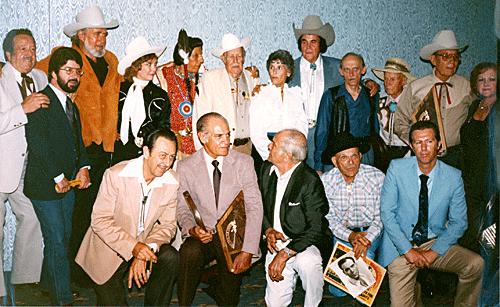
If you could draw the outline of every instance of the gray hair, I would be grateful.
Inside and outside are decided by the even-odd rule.
[[[207,138],[209,133],[208,128],[208,124],[211,119],[220,119],[224,120],[227,125],[229,126],[228,122],[226,118],[220,114],[216,112],[210,112],[205,114],[199,118],[196,124],[196,128],[198,132],[200,132]],[[201,140],[199,141],[203,144]]]
[[[301,162],[305,160],[307,155],[308,148],[307,147],[307,142],[306,138],[303,133],[297,130],[293,129],[287,129],[285,134],[280,145],[282,152],[292,154],[292,158],[294,161]]]
[[[72,43],[81,49],[83,48],[80,45],[81,42],[79,37],[78,35],[79,31],[81,31],[86,34],[88,30],[87,28],[83,28],[85,29],[78,30],[77,33],[70,38]]]
[[[365,68],[365,62],[363,57],[359,54],[352,52],[348,52],[348,53],[344,55],[341,61],[340,68],[343,68],[343,63],[345,59],[349,56],[353,56],[356,57],[361,63],[363,68],[364,66]]]

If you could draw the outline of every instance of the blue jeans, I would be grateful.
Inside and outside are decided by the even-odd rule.
[[[375,260],[375,252],[377,249],[380,243],[382,234],[381,234],[373,241],[370,247],[367,252],[367,257],[373,260]],[[332,285],[329,285],[329,290],[331,294],[337,297],[342,297],[347,295],[347,293]],[[337,241],[344,244],[352,248],[352,246],[349,242],[341,240],[334,236],[334,247]]]
[[[65,305],[73,303],[74,299],[71,291],[70,282],[70,275],[68,255],[68,246],[71,233],[71,222],[74,203],[74,191],[70,190],[63,199],[46,201],[31,199],[37,216],[40,222],[42,232],[45,246],[44,249],[44,256],[42,268],[41,284],[50,292],[51,305]]]

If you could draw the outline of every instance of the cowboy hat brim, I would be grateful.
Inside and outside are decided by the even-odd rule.
[[[417,79],[417,77],[416,77],[410,73],[406,72],[404,72],[394,69],[387,68],[381,69],[372,68],[372,71],[377,78],[383,81],[384,81],[384,72],[395,73],[400,73],[407,77],[407,83],[409,83]]]
[[[79,32],[78,31],[83,29],[90,28],[97,28],[114,29],[118,27],[119,23],[117,19],[115,19],[110,22],[105,24],[103,24],[95,25],[86,23],[78,22],[72,23],[66,26],[65,26],[63,31],[66,36],[71,37],[72,37]]]
[[[462,47],[454,46],[445,46],[437,44],[431,44],[424,46],[420,52],[420,57],[425,60],[429,61],[431,55],[440,50],[447,50],[449,49],[454,50],[458,50],[460,54],[461,53],[465,52],[469,46],[470,45],[466,45]]]
[[[295,26],[293,23],[293,27],[296,39],[297,41],[303,35],[307,35],[307,34],[320,36],[321,37],[326,41],[327,46],[331,46],[334,43],[335,39],[335,33],[332,26],[328,23],[327,23],[322,26],[322,27],[315,29],[305,29],[295,28]]]
[[[149,48],[136,50],[133,52],[124,56],[120,61],[117,69],[119,74],[124,75],[125,73],[126,68],[128,68],[134,61],[143,56],[148,54],[155,53],[159,58],[164,51],[165,51],[166,47],[167,46],[162,46],[160,47],[151,47]]]
[[[214,49],[211,51],[212,55],[218,58],[220,58],[225,52],[241,47],[243,47],[246,53],[250,45],[251,41],[250,37],[245,37],[247,38],[242,39],[239,43],[234,46],[231,46],[231,48],[226,48]]]

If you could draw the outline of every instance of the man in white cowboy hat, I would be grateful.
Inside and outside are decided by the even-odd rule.
[[[440,157],[444,162],[458,168],[460,152],[459,146],[460,138],[459,130],[466,118],[469,106],[472,100],[470,94],[470,83],[468,79],[455,73],[461,61],[461,55],[469,46],[459,46],[456,40],[454,32],[450,30],[444,30],[437,33],[431,44],[424,46],[420,52],[421,60],[430,61],[434,69],[432,73],[407,85],[402,94],[394,119],[395,123],[394,131],[399,138],[409,144],[409,132],[412,121],[412,115],[416,109],[435,84],[439,101],[444,130],[445,141],[448,148],[445,156]]]
[[[387,169],[390,160],[404,157],[409,151],[409,146],[394,134],[394,114],[405,85],[417,79],[417,78],[410,73],[410,67],[404,60],[397,58],[388,58],[383,69],[371,68],[376,77],[384,82],[385,94],[380,99],[378,112],[380,128],[380,136],[388,147],[388,155],[383,170]]]
[[[197,120],[203,115],[210,112],[217,112],[226,118],[230,127],[232,149],[248,154],[252,154],[252,144],[250,140],[249,119],[249,110],[251,93],[256,85],[260,83],[259,78],[254,78],[249,71],[243,69],[245,59],[245,55],[250,45],[251,40],[248,36],[240,41],[234,34],[229,33],[224,35],[221,44],[221,48],[212,50],[212,54],[223,61],[225,66],[211,71],[205,72],[202,77],[199,86],[199,94],[196,95],[193,111],[193,135],[197,135],[196,124]],[[202,146],[199,140],[195,136],[194,140],[196,150],[200,149]]]
[[[335,33],[332,26],[329,23],[323,24],[319,16],[313,15],[308,15],[304,20],[301,28],[296,28],[293,23],[293,27],[299,50],[303,55],[295,60],[295,65],[296,69],[292,80],[290,81],[289,86],[299,86],[302,88],[306,98],[305,107],[306,114],[308,115],[309,131],[307,136],[309,153],[306,163],[314,168],[314,161],[313,157],[314,147],[314,136],[317,117],[320,101],[324,92],[330,88],[342,84],[344,81],[338,70],[340,66],[341,60],[336,58],[319,55],[326,52],[328,47],[334,43],[335,39]],[[367,80],[367,85],[371,91],[372,96],[378,91],[378,86],[373,80]]]
[[[65,26],[63,31],[65,35],[71,38],[73,48],[79,52],[83,60],[81,84],[76,93],[74,100],[79,109],[83,140],[90,163],[90,175],[92,184],[88,189],[75,192],[76,201],[72,234],[69,253],[70,257],[74,257],[86,231],[90,224],[90,217],[95,199],[105,170],[110,166],[117,130],[118,106],[120,82],[124,80],[117,71],[118,59],[114,54],[105,49],[108,30],[117,28],[119,24],[116,19],[106,24],[102,11],[97,5],[86,9],[77,14],[76,21]],[[50,56],[38,62],[36,67],[47,73]],[[75,280],[81,280],[75,271],[71,273]],[[79,270],[78,266],[74,265],[74,269]],[[59,47],[52,49],[53,53]]]
[[[7,200],[17,220],[16,230],[12,257],[12,266],[10,283],[15,284],[39,282],[42,265],[42,255],[43,249],[40,225],[32,204],[23,191],[28,148],[25,136],[25,126],[28,122],[27,114],[31,113],[41,108],[48,108],[49,100],[45,95],[37,92],[43,89],[47,84],[47,76],[42,72],[33,68],[36,61],[36,44],[30,29],[12,29],[6,36],[3,42],[4,55],[7,62],[3,68],[0,80],[1,109],[0,114],[0,223],[2,227],[0,237],[0,244],[3,244],[3,228],[6,211]],[[4,279],[3,257],[0,256],[0,296],[5,296]]]

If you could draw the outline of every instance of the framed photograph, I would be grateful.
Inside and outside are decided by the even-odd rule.
[[[359,301],[368,306],[372,306],[384,278],[386,270],[378,264],[369,258],[363,259],[364,258],[355,259],[354,254],[351,248],[337,241],[327,266],[324,272],[324,280],[351,295]]]
[[[237,196],[216,225],[217,233],[225,258],[228,270],[231,270],[235,258],[242,250],[244,240],[246,221],[245,205],[244,202],[243,191],[240,191]]]
[[[423,100],[412,115],[412,122],[414,123],[418,121],[430,121],[437,125],[440,134],[442,146],[442,150],[445,151],[447,148],[442,119],[439,103],[436,86],[435,84],[430,90]]]

